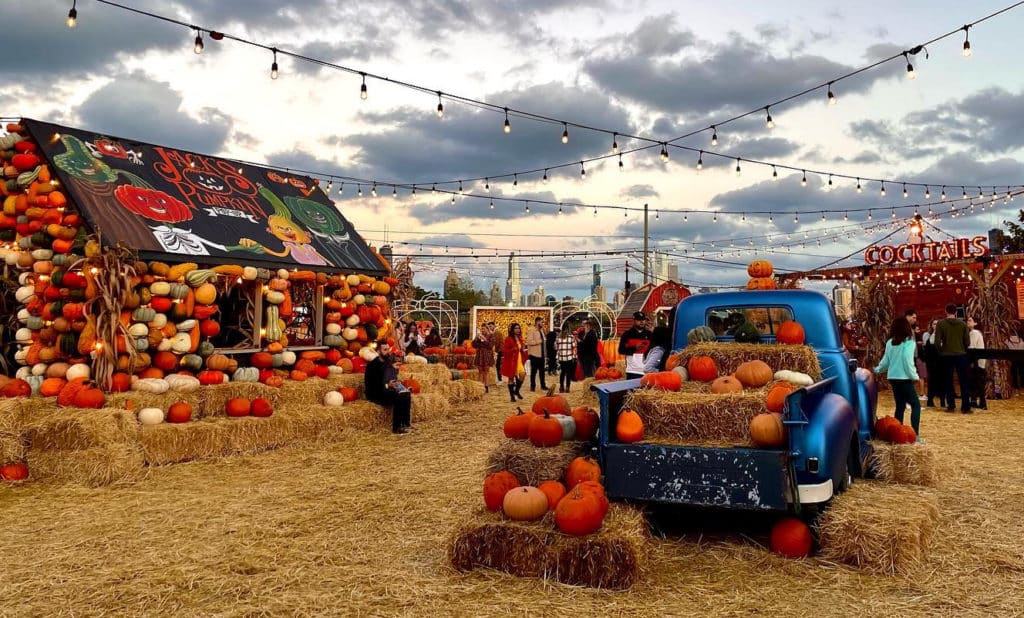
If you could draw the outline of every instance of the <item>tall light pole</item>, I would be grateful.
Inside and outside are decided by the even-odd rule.
[[[649,283],[650,279],[649,250],[648,252],[648,204],[644,203],[644,215],[643,230],[644,234],[643,245],[643,278],[644,284]]]

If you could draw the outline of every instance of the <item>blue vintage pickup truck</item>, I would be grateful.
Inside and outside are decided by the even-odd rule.
[[[727,329],[730,319],[756,311],[767,318],[760,326],[763,344],[772,345],[776,328],[787,319],[800,322],[806,331],[806,343],[818,354],[823,379],[790,394],[783,417],[788,443],[783,449],[729,448],[616,442],[613,429],[627,392],[639,387],[639,379],[595,385],[601,407],[599,457],[609,498],[709,507],[800,512],[803,507],[820,506],[848,487],[854,477],[866,474],[877,401],[877,388],[870,370],[860,369],[842,344],[831,301],[820,293],[803,290],[725,292],[690,296],[678,303],[674,320],[674,351],[687,347],[687,332],[698,326],[713,326],[720,342],[732,341]]]

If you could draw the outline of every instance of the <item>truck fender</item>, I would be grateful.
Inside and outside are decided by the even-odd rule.
[[[834,393],[828,393],[822,397],[808,418],[808,423],[802,430],[799,461],[795,462],[798,484],[818,484],[831,479],[835,489],[845,485],[849,452],[856,432],[856,416],[850,403],[846,398]],[[808,461],[812,458],[818,458],[818,472],[814,473],[809,470]]]

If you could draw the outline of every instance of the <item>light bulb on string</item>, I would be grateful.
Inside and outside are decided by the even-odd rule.
[[[661,161],[664,163],[669,161],[669,155],[667,149],[667,144],[663,141],[660,155]]]
[[[834,187],[832,176],[832,174],[829,174],[828,182],[827,186],[827,190],[831,191]]]
[[[769,213],[769,222],[772,223],[774,222],[773,214],[770,211]]]
[[[713,216],[713,222],[717,222],[717,211],[716,211]]]
[[[868,213],[868,220],[873,220],[873,210],[869,210]]]
[[[442,91],[437,91],[438,102],[436,110],[437,117],[440,119],[444,117],[444,108],[442,100]]]
[[[775,125],[768,106],[765,107],[766,117],[766,128],[770,130],[774,128]]]
[[[964,25],[963,29],[965,33],[965,39],[962,48],[962,53],[964,57],[971,57],[972,51],[971,44],[969,40],[969,31],[970,25]]]
[[[460,194],[464,192],[463,188],[463,184],[461,180],[459,180],[458,183],[458,190]]]
[[[896,215],[894,207],[891,211],[891,218],[894,219],[895,219]]]
[[[431,192],[432,194],[436,194],[437,190],[436,187],[436,183],[434,183],[433,185],[432,183]]]
[[[930,193],[930,189],[926,184],[924,196],[926,200],[927,199],[930,199],[931,195]]]
[[[624,164],[621,152],[618,156],[618,167],[620,172],[624,171]]]
[[[194,40],[194,54],[201,54],[204,48],[204,44],[200,29],[196,29],[196,36]]]
[[[371,189],[371,196],[373,197],[377,197],[376,183],[374,182]]]
[[[772,180],[774,181],[778,181],[779,176],[776,168],[773,164],[772,169],[773,173],[772,174]]]
[[[339,184],[338,194],[339,196],[343,195],[344,187],[344,182],[343,182]],[[415,192],[415,186],[413,191]]]
[[[411,186],[411,194],[414,195],[415,195],[417,191],[417,187],[415,184]]]
[[[905,182],[903,185],[902,197],[906,199],[908,196],[909,195],[907,189]]]
[[[801,181],[801,185],[802,187],[806,187],[807,186],[807,182],[806,171],[804,170],[801,172],[803,173]]]
[[[946,200],[947,196],[945,186],[942,186],[940,197],[941,200]]]
[[[504,110],[505,115],[503,127],[503,132],[508,135],[511,131],[511,126],[507,107],[505,107]]]
[[[821,220],[822,222],[826,222],[826,217],[824,211],[822,211],[821,216]]]
[[[73,7],[69,10],[66,23],[68,28],[75,28],[77,23],[77,10],[76,6],[77,0],[73,0]]]
[[[542,179],[544,183],[548,183],[549,181],[548,170],[546,169],[545,168],[543,177]]]
[[[272,79],[277,80],[279,73],[278,69],[277,54],[277,48],[272,48],[273,58],[270,75]]]
[[[886,193],[884,182],[884,180],[881,184],[880,193],[881,197],[885,197]]]
[[[844,210],[844,222],[848,222],[849,218],[848,217],[848,212],[845,212]]]
[[[740,163],[741,159],[737,157],[736,162],[735,172],[736,176],[740,176],[741,174],[741,170]]]
[[[833,106],[837,105],[838,100],[832,90],[832,83],[834,82],[829,82],[828,86],[827,95],[828,105]]]
[[[393,186],[393,192],[392,196],[393,198],[397,198],[398,197],[397,190],[397,186]]]
[[[517,187],[518,185],[518,179],[517,172],[514,176],[513,187]]]
[[[489,209],[493,210],[494,208],[494,203],[492,198],[489,202]]]
[[[617,133],[613,133],[613,140],[611,150],[612,154],[618,154],[619,152],[619,146],[617,142]]]
[[[361,185],[357,185],[357,197],[362,198],[363,196]]]
[[[962,186],[962,199],[968,199],[968,196],[964,186]]]
[[[529,201],[526,201],[525,204],[525,213],[527,213],[528,214],[530,212]]]
[[[916,79],[916,73],[914,68],[910,61],[908,53],[904,52],[904,56],[907,61],[906,72],[907,79],[912,80]]]
[[[563,209],[561,203],[559,205],[558,214],[561,215],[563,214]]]
[[[702,161],[703,150],[699,151],[698,159],[696,165],[696,169],[699,173],[703,168],[703,159]]]
[[[368,91],[366,81],[366,73],[361,73],[362,81],[360,89],[360,98],[365,101],[368,97]]]
[[[857,182],[856,189],[857,193],[862,193],[863,189],[862,190],[861,182],[859,178],[857,178]]]
[[[563,144],[567,144],[569,140],[569,135],[568,130],[567,123],[563,122],[563,132],[561,137],[561,141]]]
[[[717,129],[715,125],[712,125],[713,134],[711,140],[711,145],[713,146],[717,146],[718,144],[718,138]]]

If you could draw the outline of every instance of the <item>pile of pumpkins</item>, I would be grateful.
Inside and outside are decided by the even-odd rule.
[[[508,520],[525,522],[540,521],[550,511],[554,511],[554,523],[559,531],[574,536],[582,536],[598,532],[609,509],[609,502],[600,481],[601,471],[597,462],[588,457],[578,457],[571,462],[564,474],[564,484],[559,480],[544,481],[537,486],[523,486],[514,474],[506,470],[487,475],[483,484],[483,494],[486,510],[493,512],[501,512]]]
[[[777,289],[776,281],[773,276],[773,266],[770,261],[764,260],[754,260],[747,267],[748,274],[750,278],[746,285],[746,289],[751,290],[760,290]]]
[[[878,438],[885,441],[896,444],[915,444],[917,440],[917,434],[911,426],[905,425],[893,416],[886,416],[877,420],[875,426],[875,433]]]
[[[506,419],[503,425],[503,433],[507,438],[515,440],[528,440],[536,447],[553,447],[570,440],[588,441],[596,437],[599,426],[599,416],[595,410],[586,406],[571,408],[563,395],[553,395],[553,389],[547,392],[546,396],[539,397],[533,404],[530,411],[524,413],[521,408],[517,408],[517,412]]]

